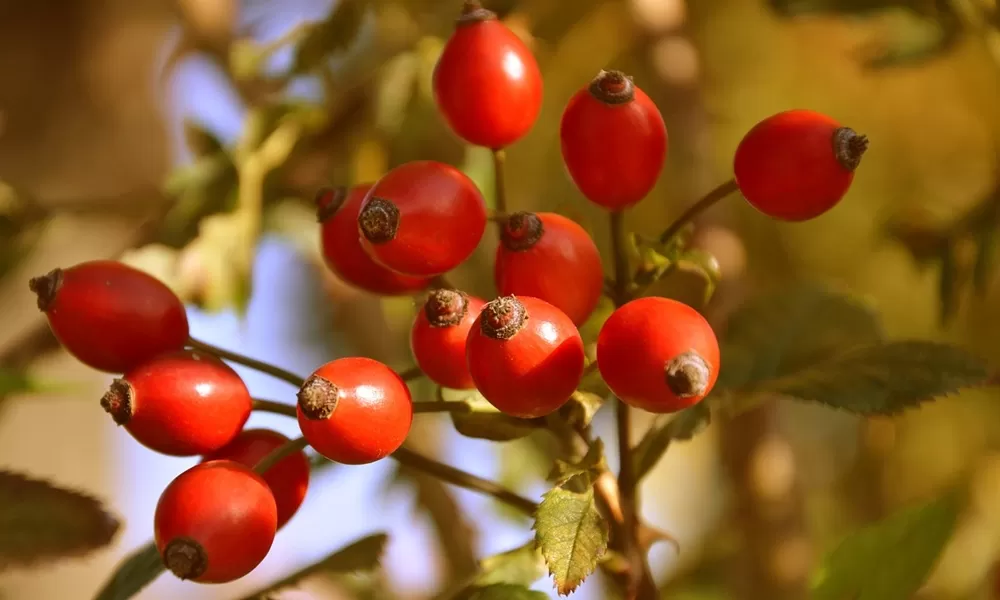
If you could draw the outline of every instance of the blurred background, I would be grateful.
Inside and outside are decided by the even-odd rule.
[[[319,185],[371,182],[393,165],[423,157],[459,165],[490,195],[493,168],[489,151],[462,146],[437,115],[429,89],[433,64],[462,4],[454,0],[152,0],[6,0],[0,7],[0,465],[100,497],[126,524],[111,548],[83,559],[0,574],[0,597],[12,600],[89,599],[123,556],[149,539],[154,505],[165,484],[195,461],[158,456],[135,443],[97,405],[111,378],[89,371],[58,350],[25,284],[29,277],[92,258],[121,257],[166,281],[189,302],[193,336],[306,374],[333,357],[361,354],[407,369],[412,299],[383,300],[351,289],[327,272],[319,256],[312,196]],[[823,111],[870,137],[872,145],[845,201],[818,220],[789,226],[766,219],[733,197],[699,219],[694,243],[715,255],[723,278],[705,313],[718,324],[749,295],[806,277],[849,289],[879,310],[888,335],[954,341],[1000,364],[1000,277],[990,261],[1000,214],[1000,11],[995,0],[500,0],[486,3],[532,46],[545,76],[545,103],[534,131],[508,151],[508,192],[512,209],[555,210],[582,222],[606,252],[609,235],[601,213],[582,199],[561,167],[558,117],[568,99],[603,67],[624,70],[659,104],[671,135],[668,162],[655,193],[627,216],[632,231],[652,235],[704,192],[731,176],[731,153],[748,127],[774,112],[797,107]],[[666,599],[802,598],[814,561],[844,534],[963,477],[972,480],[973,499],[921,596],[931,599],[995,599],[993,565],[1000,557],[1000,410],[995,392],[973,392],[891,419],[861,420],[828,410],[779,402],[713,426],[690,442],[675,445],[642,485],[644,519],[678,539],[682,552],[658,543],[650,560]],[[247,579],[223,586],[197,586],[163,576],[138,597],[146,600],[229,599],[246,595],[368,533],[391,534],[376,592],[351,592],[357,583],[318,575],[281,599],[428,598],[475,569],[475,560],[530,541],[530,522],[486,499],[382,463],[364,467],[329,467],[317,472],[304,507],[278,537],[269,558]],[[417,417],[410,442],[414,448],[538,498],[545,491],[550,449],[532,437],[498,445],[457,435],[445,415]],[[291,122],[295,127],[288,153],[261,183],[262,225],[259,240],[240,235],[232,210],[239,210],[235,163],[249,143]],[[450,277],[480,297],[493,295],[490,261],[496,240],[492,227],[477,254]],[[292,402],[295,389],[240,368],[255,396]],[[679,276],[656,291],[697,303],[703,283]],[[595,575],[573,597],[588,600],[615,597]],[[292,420],[255,414],[250,424],[294,433]],[[615,433],[609,409],[595,419],[595,433],[610,441]],[[651,424],[640,416],[635,423],[637,437]],[[534,587],[555,596],[549,579]]]

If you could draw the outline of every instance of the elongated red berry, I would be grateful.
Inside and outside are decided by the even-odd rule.
[[[262,476],[274,495],[277,512],[277,528],[284,526],[297,511],[305,499],[309,484],[310,474],[309,460],[303,451],[298,451],[284,458],[269,468]],[[287,437],[275,431],[264,429],[248,429],[243,431],[226,446],[203,458],[202,462],[217,460],[231,460],[251,468],[273,451],[279,448],[289,441]]]
[[[720,366],[720,351],[714,331],[707,321],[692,307],[674,300],[658,297],[646,297],[632,301],[617,309],[603,325],[598,337],[596,354],[599,369],[604,380],[612,391],[626,404],[655,413],[670,413],[692,406],[708,395],[717,380]]]
[[[375,294],[390,296],[412,294],[424,289],[430,284],[430,278],[413,277],[397,273],[375,262],[363,249],[358,234],[357,218],[364,198],[372,186],[366,184],[353,187],[349,192],[344,188],[323,188],[316,194],[317,216],[321,226],[321,247],[325,262],[334,274],[350,285]]]
[[[480,299],[456,290],[435,289],[430,294],[415,319],[411,329],[410,341],[411,351],[418,366],[431,380],[442,386],[455,389],[470,389],[476,387],[466,363],[466,343],[470,329],[478,316],[485,302]]]
[[[584,323],[596,307],[602,294],[604,277],[600,254],[594,242],[585,229],[572,220],[555,213],[534,213],[522,212],[511,215],[505,223],[495,260],[494,277],[500,294],[535,297],[543,300],[562,310],[577,325]]]
[[[412,422],[413,406],[408,387],[398,374],[381,362],[362,357],[348,357],[329,362],[317,369],[305,382],[298,393],[298,421],[304,437],[315,450],[332,461],[354,465],[371,463],[381,459],[396,451],[406,439]]]
[[[392,169],[377,182],[363,201],[358,218],[362,247],[376,262],[396,272],[416,277],[434,277],[455,268],[471,255],[485,232],[487,215],[484,200],[475,183],[455,167],[435,161],[412,161]]]
[[[594,80],[571,98],[563,113],[560,128],[562,156],[570,176],[583,195],[592,202],[609,210],[622,210],[639,202],[649,194],[662,171],[668,147],[667,131],[659,110],[650,98],[620,71],[601,71]]]
[[[433,90],[438,109],[453,131],[468,143],[495,149],[501,149],[514,143],[530,131],[542,109],[543,81],[538,65],[529,48],[492,12],[483,8],[478,1],[466,0],[454,31],[444,47],[433,72]]]
[[[755,125],[744,137],[738,146],[734,158],[735,179],[743,195],[752,206],[770,217],[786,221],[802,221],[814,218],[833,208],[844,196],[852,183],[855,171],[868,147],[868,139],[826,115],[811,110],[790,110],[773,115]]]
[[[241,578],[254,570],[270,551],[277,528],[277,509],[274,497],[266,482],[249,468],[235,461],[217,460],[197,465],[182,473],[167,486],[157,504],[154,519],[155,542],[165,565],[177,578],[203,583],[225,583]]]
[[[45,313],[53,333],[65,349],[79,361],[97,370],[114,373],[121,373],[161,353],[182,349],[189,335],[189,326],[183,303],[164,283],[145,273],[118,261],[98,260],[80,263],[65,269],[58,268],[43,276],[32,278],[28,286],[37,296],[38,308]]]
[[[542,417],[555,411],[567,402],[581,381],[585,359],[583,342],[573,321],[556,307],[538,298],[505,296],[487,303],[471,329],[467,343],[467,359],[471,375],[480,393],[497,409],[509,415],[524,418]]]
[[[242,429],[252,411],[252,400],[246,385],[235,371],[219,359],[196,351],[185,350],[159,356],[133,368],[114,381],[101,400],[102,407],[141,444],[159,453],[174,456],[193,456],[211,453],[231,442]]]

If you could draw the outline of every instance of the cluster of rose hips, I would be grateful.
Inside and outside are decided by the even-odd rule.
[[[181,474],[164,490],[155,514],[155,540],[166,566],[180,578],[213,584],[238,579],[253,570],[268,553],[277,530],[295,514],[308,488],[309,464],[302,450],[305,443],[332,461],[354,465],[376,462],[401,448],[410,428],[415,408],[405,379],[383,363],[364,357],[339,358],[320,367],[300,387],[296,412],[303,439],[298,445],[272,430],[242,430],[255,404],[245,384],[229,366],[191,340],[184,307],[173,291],[149,275],[115,261],[93,261],[54,271],[30,283],[57,339],[81,362],[102,371],[121,374],[101,400],[102,407],[141,444],[164,455],[204,457],[202,463]],[[501,230],[494,271],[499,296],[491,301],[439,284],[441,276],[467,260],[481,242],[490,219],[483,196],[473,181],[453,166],[428,160],[398,165],[373,184],[319,191],[317,201],[325,262],[344,282],[379,295],[423,295],[409,338],[419,371],[441,387],[476,390],[499,411],[519,419],[549,416],[566,403],[580,385],[588,362],[578,328],[596,308],[605,287],[601,254],[587,232],[575,222],[552,212],[496,214]],[[619,306],[601,327],[596,344],[596,366],[609,389],[624,403],[655,413],[674,412],[697,403],[710,392],[720,371],[719,346],[712,328],[694,308],[668,298],[617,298]],[[433,85],[438,109],[453,131],[468,143],[500,152],[530,131],[542,105],[542,80],[536,61],[521,40],[478,2],[468,1],[435,69]],[[561,151],[569,175],[587,200],[616,213],[647,197],[660,175],[668,148],[666,126],[655,104],[629,78],[618,71],[603,71],[569,100],[561,120]],[[761,122],[745,136],[735,154],[733,185],[760,211],[782,220],[805,220],[827,211],[845,194],[867,142],[864,137],[813,111],[783,112]]]

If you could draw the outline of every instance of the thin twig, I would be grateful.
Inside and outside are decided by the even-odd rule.
[[[505,180],[505,162],[506,158],[504,149],[496,149],[492,151],[493,159],[495,182],[495,213],[506,214],[508,211]]]
[[[413,406],[413,411],[415,414],[436,413],[448,412],[449,413],[459,413],[470,412],[470,406],[463,402],[436,400],[434,401],[427,401],[415,402]]]
[[[253,403],[253,410],[272,413],[292,417],[297,417],[297,413],[296,406],[283,403],[271,400],[254,398]]]
[[[665,244],[675,236],[690,222],[701,213],[719,201],[739,190],[739,188],[734,178],[724,182],[710,191],[679,216],[659,237],[660,243]]]
[[[300,387],[304,383],[304,378],[282,368],[197,340],[189,337],[187,344],[191,348],[215,355],[219,358],[231,361],[267,374],[284,381],[296,387]]]
[[[254,467],[254,471],[260,474],[264,473],[283,459],[302,450],[309,445],[304,437],[300,437],[289,441],[272,451],[261,459]]]

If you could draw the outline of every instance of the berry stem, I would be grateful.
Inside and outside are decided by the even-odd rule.
[[[296,387],[300,387],[305,379],[282,368],[233,352],[229,351],[190,337],[186,345],[193,349],[212,354],[219,358],[231,361],[267,374],[284,381]]]
[[[495,186],[494,203],[495,206],[494,213],[505,214],[508,212],[508,207],[506,194],[505,175],[505,169],[506,159],[505,150],[501,149],[494,149],[492,152],[493,157]],[[503,221],[497,221],[501,232],[503,231]]]
[[[661,244],[666,244],[674,237],[689,223],[697,216],[722,199],[739,190],[738,186],[735,179],[729,179],[710,191],[685,211],[658,237]]]
[[[308,446],[308,443],[304,437],[299,437],[289,441],[272,451],[261,459],[254,467],[254,471],[259,474],[263,474],[272,467],[285,458],[302,450]]]
[[[262,412],[266,412],[288,416],[293,418],[297,417],[296,406],[282,403],[277,401],[255,398],[253,401],[253,410]]]
[[[424,375],[423,371],[417,366],[413,366],[403,371],[398,373],[401,379],[408,382],[413,380],[418,379]]]

